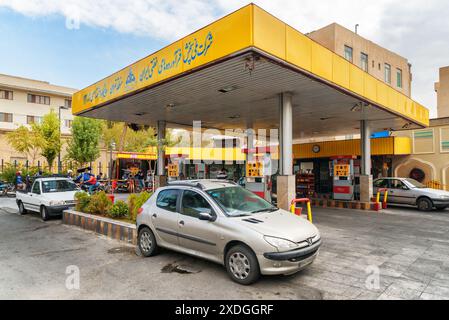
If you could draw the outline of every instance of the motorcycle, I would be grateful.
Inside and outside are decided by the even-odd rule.
[[[89,190],[91,186],[86,184],[80,184],[78,185],[81,190],[92,195],[93,194],[100,192],[105,191],[105,186],[101,184],[93,188],[92,192],[89,192]]]

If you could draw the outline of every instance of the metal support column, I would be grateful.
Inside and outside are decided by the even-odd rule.
[[[156,188],[161,187],[166,185],[166,180],[165,157],[165,149],[163,145],[163,140],[165,139],[166,135],[166,122],[164,121],[158,121],[157,126],[157,138],[158,142],[157,155],[158,155],[157,162],[157,171],[156,184]]]
[[[292,99],[292,95],[289,93],[281,93],[280,96],[280,131],[279,135],[280,141],[280,174],[285,176],[289,176],[293,174],[293,155],[292,151],[293,135],[293,122]]]
[[[361,165],[360,188],[360,202],[370,202],[373,194],[373,178],[371,174],[371,132],[369,124],[367,120],[361,120],[360,128],[361,138]]]
[[[282,93],[279,97],[280,126],[279,139],[280,147],[279,156],[280,176],[278,176],[277,187],[277,195],[278,207],[285,210],[289,210],[291,202],[296,196],[296,184],[295,177],[293,174],[293,154],[292,150],[293,136],[293,116],[292,95],[289,93]]]

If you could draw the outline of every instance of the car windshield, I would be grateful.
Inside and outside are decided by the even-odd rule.
[[[211,190],[207,191],[207,192],[225,212],[230,217],[248,216],[259,213],[277,211],[278,209],[268,202],[251,192],[241,187],[235,186],[237,187],[230,187]]]
[[[426,188],[426,186],[419,182],[413,179],[409,178],[405,179],[408,183],[409,184],[414,188]]]
[[[76,184],[68,180],[51,180],[49,181],[43,181],[42,184],[43,193],[51,193],[66,192],[74,191],[78,190]]]

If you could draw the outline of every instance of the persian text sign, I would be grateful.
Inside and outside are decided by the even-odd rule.
[[[185,43],[184,48],[181,47],[181,43],[176,43],[162,50],[156,54],[146,58],[108,78],[85,90],[77,97],[83,106],[95,105],[112,99],[116,97],[139,89],[167,78],[179,72],[183,72],[182,64],[191,65],[193,61],[207,57],[208,52],[212,47],[214,43],[214,38],[211,31],[202,39],[195,38]]]
[[[248,6],[194,33],[137,62],[99,82],[76,93],[73,97],[73,113],[77,114],[121,97],[125,95],[150,86],[211,62],[226,56],[251,45],[251,7]]]

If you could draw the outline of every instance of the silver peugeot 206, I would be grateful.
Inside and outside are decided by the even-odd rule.
[[[216,262],[225,266],[233,281],[247,286],[257,281],[260,275],[287,275],[296,273],[311,264],[317,256],[322,242],[318,229],[310,222],[287,211],[281,210],[254,194],[232,182],[204,180],[174,182],[166,187],[160,188],[140,209],[137,219],[138,237],[138,246],[144,257],[157,255],[158,248],[162,247]]]

